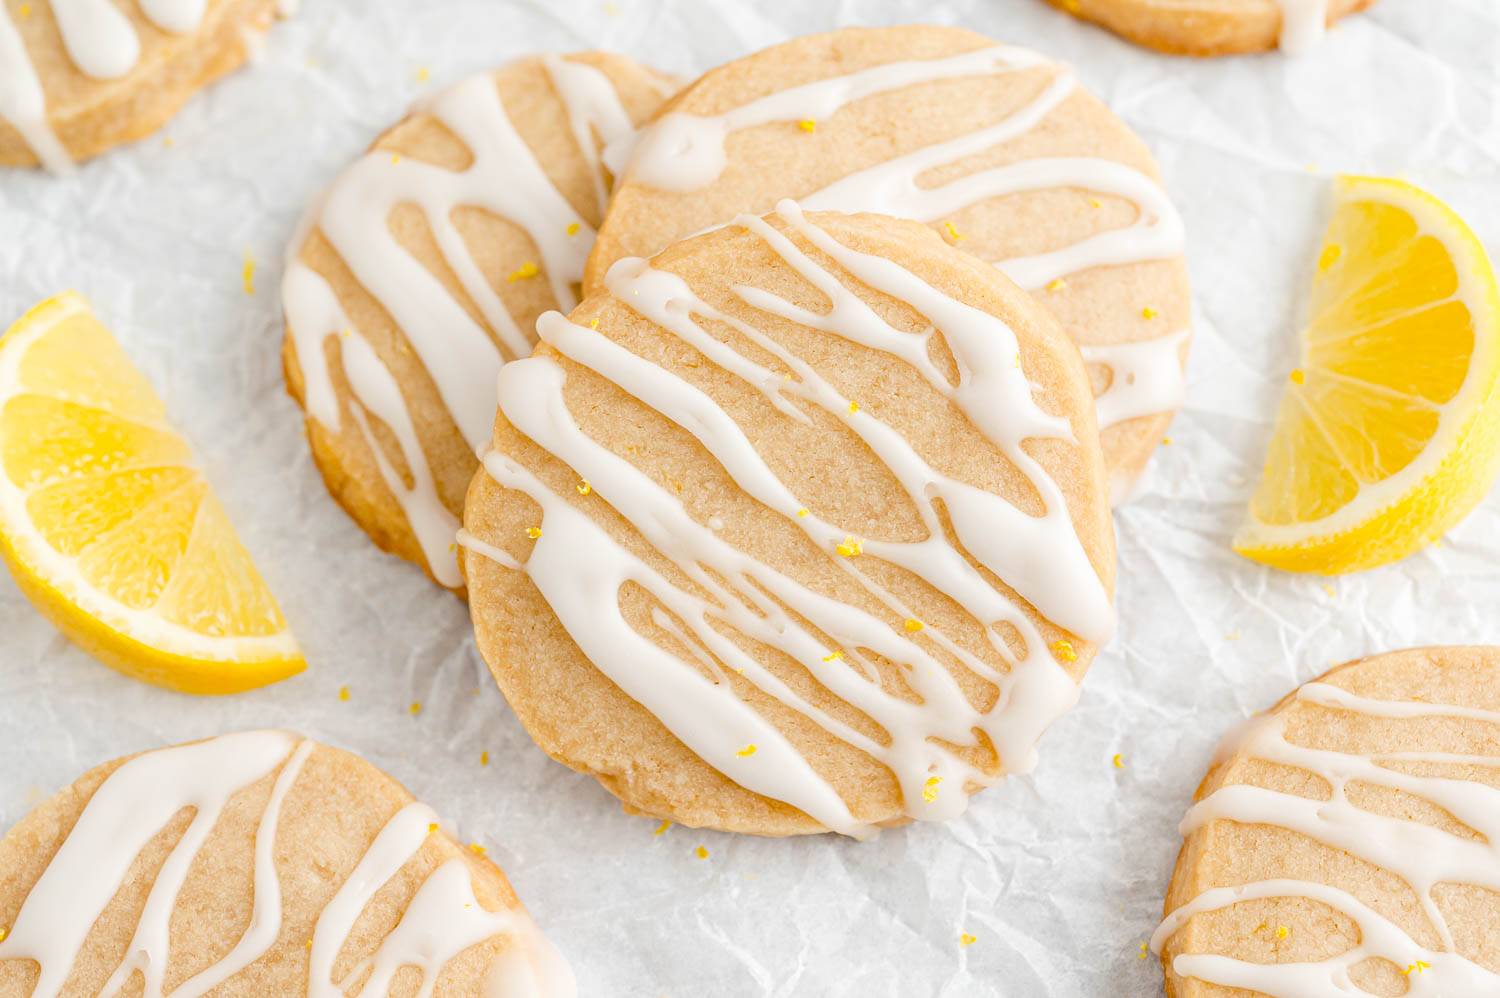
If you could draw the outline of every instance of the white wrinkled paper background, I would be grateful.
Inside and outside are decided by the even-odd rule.
[[[163,132],[61,180],[26,171],[0,171],[0,325],[66,287],[86,292],[166,398],[282,601],[312,665],[300,678],[222,701],[179,696],[122,678],[63,641],[0,573],[0,827],[96,763],[128,752],[254,726],[286,726],[364,754],[492,851],[544,928],[574,963],[585,996],[851,995],[1153,996],[1161,971],[1138,950],[1155,924],[1179,839],[1174,828],[1222,732],[1337,661],[1421,643],[1500,642],[1500,497],[1493,498],[1439,545],[1394,567],[1330,582],[1266,570],[1232,555],[1228,543],[1256,477],[1272,411],[1295,354],[1296,319],[1323,222],[1330,174],[1354,170],[1407,176],[1449,200],[1500,253],[1500,7],[1492,0],[1381,0],[1302,61],[1271,55],[1198,62],[1144,52],[1031,0],[614,0],[348,0],[305,0],[300,16],[272,30],[263,61],[200,96]],[[1152,145],[1185,221],[1201,323],[1191,359],[1188,397],[1143,496],[1118,514],[1120,634],[1094,665],[1078,708],[1047,734],[1038,771],[982,794],[961,821],[885,832],[877,841],[744,839],[630,819],[596,783],[546,759],[515,722],[475,653],[464,607],[407,565],[379,553],[330,500],[304,446],[301,414],[284,393],[280,368],[280,257],[306,201],[418,96],[508,58],[543,50],[609,47],[685,76],[798,33],[917,20],[960,24],[1064,59]],[[257,261],[253,296],[241,287],[245,254]]]

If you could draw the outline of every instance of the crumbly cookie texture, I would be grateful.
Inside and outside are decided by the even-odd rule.
[[[357,756],[281,731],[253,731],[133,755],[95,768],[31,812],[0,841],[0,996],[113,993],[139,975],[148,994],[336,995],[362,978],[369,993],[415,995],[422,984],[443,996],[478,993],[483,981],[501,979],[533,987],[504,993],[571,996],[571,974],[525,913],[502,872],[485,857],[482,845],[463,846],[445,831],[436,815],[387,775]]]
[[[606,150],[622,175],[584,276],[587,293],[601,289],[607,268],[621,257],[653,255],[675,240],[723,223],[738,212],[766,212],[782,197],[795,198],[805,209],[879,213],[926,222],[947,241],[995,265],[1049,308],[1086,354],[1100,407],[1104,452],[1119,495],[1129,494],[1181,402],[1191,314],[1182,227],[1145,145],[1060,63],[956,27],[848,28],[793,40],[711,70],[676,96],[636,140]]]
[[[494,415],[494,385],[501,361],[529,354],[536,317],[550,308],[572,308],[586,255],[603,212],[610,179],[599,159],[599,142],[628,134],[658,106],[675,81],[615,54],[583,53],[524,59],[451,86],[386,133],[315,202],[296,241],[282,290],[287,323],[283,354],[288,389],[306,411],[310,448],[332,494],[381,548],[420,565],[441,585],[462,589],[452,541],[466,489]]]
[[[1500,787],[1494,763],[1500,752],[1500,648],[1438,647],[1397,652],[1348,663],[1305,685],[1225,738],[1182,826],[1186,836],[1165,901],[1166,919],[1152,941],[1163,962],[1167,993],[1175,998],[1254,993],[1276,996],[1333,993],[1350,982],[1374,995],[1472,995],[1500,993]]]
[[[1369,8],[1375,0],[1047,0],[1055,6],[1100,25],[1133,42],[1171,54],[1207,57],[1267,51],[1279,48],[1304,49],[1314,43],[1324,28],[1348,15]]]
[[[976,789],[1032,764],[1037,736],[1076,699],[1077,683],[1112,627],[1113,547],[1105,480],[1085,368],[1050,314],[984,261],[951,247],[920,223],[870,215],[805,214],[787,201],[766,218],[748,216],[645,260],[623,260],[570,316],[544,316],[536,354],[504,368],[493,445],[470,489],[461,544],[479,648],[520,720],[549,755],[595,777],[631,810],[689,825],[777,836],[831,830],[864,837],[880,825],[957,816]]]
[[[0,90],[7,93],[0,105],[0,166],[46,166],[59,172],[121,144],[139,139],[161,128],[195,92],[245,63],[274,18],[275,0],[209,0],[195,16],[193,4],[169,3],[152,5],[157,21],[136,3],[81,13],[77,29],[89,37],[81,64],[70,55],[54,9],[67,0],[56,3],[9,3],[0,5]]]

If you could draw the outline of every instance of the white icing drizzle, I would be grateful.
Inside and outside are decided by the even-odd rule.
[[[553,86],[563,100],[577,147],[582,153],[591,170],[598,214],[603,215],[608,195],[607,179],[599,150],[599,144],[620,141],[634,134],[634,126],[612,83],[604,73],[589,65],[570,61],[554,54],[543,56],[543,62]]]
[[[1160,185],[1143,173],[1114,160],[1088,156],[1036,158],[976,171],[933,188],[918,185],[920,176],[990,150],[1031,131],[1078,88],[1074,75],[1062,67],[1038,96],[1001,122],[862,169],[800,199],[805,210],[868,211],[933,223],[980,202],[1022,192],[1072,187],[1130,200],[1138,209],[1138,219],[1128,227],[1095,233],[1074,244],[1027,257],[993,262],[1024,289],[1036,291],[1059,279],[1096,267],[1129,264],[1174,257],[1183,253],[1184,233],[1180,218]],[[690,191],[710,186],[726,170],[726,138],[735,131],[766,124],[826,118],[854,100],[920,83],[969,75],[1002,74],[1051,65],[1044,57],[1024,49],[997,46],[936,59],[891,63],[773,93],[713,117],[673,111],[641,131],[639,139],[606,150],[606,158],[621,166],[632,180],[665,190]],[[1181,401],[1182,365],[1178,349],[1164,347],[1136,351],[1127,358],[1137,366],[1128,372],[1115,371],[1115,381],[1133,380],[1130,406],[1138,417],[1176,410]],[[1122,407],[1112,401],[1101,417],[1118,415]],[[1099,362],[1108,364],[1110,354],[1101,349]]]
[[[1281,24],[1279,38],[1279,46],[1283,52],[1296,55],[1305,53],[1317,45],[1326,34],[1330,0],[1277,0],[1281,10]]]
[[[444,404],[466,441],[476,450],[488,441],[495,409],[494,382],[503,359],[528,355],[534,338],[520,328],[473,257],[452,219],[461,205],[486,209],[524,228],[539,250],[541,268],[560,307],[571,310],[594,231],[555,187],[506,114],[493,76],[486,72],[463,81],[423,106],[469,148],[473,161],[464,171],[455,171],[373,149],[343,173],[309,215],[294,239],[282,286],[284,309],[305,380],[308,415],[334,432],[342,424],[338,399],[324,353],[324,338],[337,334],[361,429],[390,491],[396,497],[436,579],[450,588],[462,584],[452,546],[457,520],[442,502],[401,387],[345,313],[326,279],[295,258],[309,230],[319,228],[362,286],[385,308],[432,379]],[[550,56],[545,64],[567,109],[572,130],[597,177],[599,168],[592,131],[615,138],[631,122],[607,76],[593,67]],[[422,209],[444,259],[483,316],[485,325],[477,322],[426,267],[403,248],[389,228],[390,213],[401,203]],[[361,406],[386,423],[395,434],[413,483],[408,487],[389,462],[359,413]],[[498,348],[485,326],[501,341]]]
[[[1329,800],[1316,800],[1245,784],[1225,785],[1190,809],[1181,825],[1184,836],[1216,820],[1283,827],[1396,874],[1412,888],[1443,946],[1437,951],[1418,944],[1405,930],[1342,889],[1317,882],[1279,879],[1207,890],[1172,912],[1156,931],[1150,944],[1158,955],[1171,936],[1196,914],[1222,909],[1246,900],[1301,897],[1321,902],[1349,917],[1360,929],[1360,942],[1346,951],[1316,963],[1257,964],[1214,954],[1178,954],[1171,965],[1177,975],[1283,998],[1357,992],[1349,971],[1367,959],[1382,958],[1407,971],[1408,996],[1462,998],[1500,994],[1500,977],[1455,952],[1453,936],[1431,894],[1438,883],[1461,883],[1500,892],[1500,790],[1482,783],[1439,776],[1414,776],[1380,764],[1392,761],[1438,764],[1496,764],[1500,759],[1438,752],[1411,752],[1372,756],[1304,747],[1286,740],[1282,712],[1257,718],[1234,734],[1225,751],[1311,772],[1330,784]],[[1318,681],[1301,687],[1296,700],[1369,716],[1400,719],[1459,718],[1500,725],[1500,712],[1415,701],[1388,701],[1368,698]],[[1484,837],[1480,840],[1461,838],[1427,824],[1366,811],[1352,804],[1346,794],[1351,783],[1371,784],[1425,799]]]
[[[249,926],[228,954],[169,992],[175,998],[196,998],[216,988],[266,954],[281,936],[283,911],[274,852],[282,804],[317,743],[278,730],[227,735],[204,742],[145,753],[121,765],[98,787],[49,865],[28,894],[9,934],[0,945],[0,960],[22,958],[38,961],[41,972],[32,998],[58,996],[94,922],[121,887],[137,855],[175,815],[190,807],[194,817],[156,875],[124,957],[99,994],[115,996],[139,973],[146,998],[161,998],[169,957],[169,923],[186,876],[230,798],[281,767],[254,837],[253,908]],[[443,966],[466,948],[495,937],[513,937],[498,959],[525,988],[484,991],[487,998],[511,995],[568,998],[576,993],[570,971],[521,910],[486,911],[476,901],[465,860],[456,858],[439,867],[423,882],[396,927],[385,937],[374,956],[350,975],[373,969],[358,995],[386,995],[395,972],[405,965],[416,965],[425,975],[421,998],[428,997]],[[361,913],[377,892],[420,848],[438,818],[424,805],[413,803],[402,809],[385,826],[317,920],[309,956],[311,998],[341,998],[344,990],[332,980],[332,967]],[[516,963],[534,968],[529,978],[515,975]]]
[[[891,261],[853,251],[804,219],[794,203],[778,205],[781,219],[866,285],[909,303],[934,326],[921,336],[897,330],[786,237],[756,217],[736,219],[831,300],[827,315],[810,314],[757,288],[735,289],[751,306],[885,352],[910,365],[963,412],[1032,482],[1046,509],[1040,517],[1026,516],[1003,499],[940,474],[868,406],[858,410],[809,364],[757,328],[703,303],[681,279],[633,258],[617,262],[606,277],[610,293],[758,391],[789,418],[807,419],[791,398],[839,418],[887,467],[919,511],[930,536],[919,543],[864,540],[864,553],[902,568],[944,593],[984,626],[991,648],[1010,668],[1001,672],[930,625],[919,640],[871,614],[812,590],[733,547],[688,515],[679,498],[584,434],[565,405],[562,367],[546,356],[513,362],[500,373],[500,410],[515,428],[562,461],[711,598],[706,600],[669,582],[525,468],[496,451],[485,455],[484,467],[502,486],[524,492],[542,507],[542,531],[524,564],[464,534],[468,548],[527,574],[588,659],[714,768],[747,789],[797,807],[830,829],[861,837],[872,833],[781,732],[740,699],[715,661],[892,770],[901,788],[907,814],[922,821],[948,818],[964,811],[968,787],[994,781],[934,741],[972,746],[977,728],[996,746],[1003,772],[1029,771],[1044,728],[1074,703],[1078,687],[1053,659],[1031,618],[990,585],[947,540],[933,503],[942,500],[954,533],[974,559],[1005,581],[1049,619],[1092,641],[1106,641],[1114,626],[1109,597],[1075,533],[1060,489],[1020,445],[1027,438],[1072,439],[1068,423],[1039,409],[1018,360],[1018,341],[1002,321],[940,293]],[[785,517],[898,620],[915,615],[852,559],[833,557],[836,546],[851,532],[810,512],[763,461],[747,436],[718,404],[687,382],[555,312],[538,322],[539,336],[559,353],[605,377],[694,436],[745,493]],[[883,745],[815,706],[709,623],[712,618],[804,665],[817,682],[876,722],[890,737]],[[713,679],[634,630],[618,609],[618,591],[627,580],[646,588],[677,620],[669,627]],[[973,707],[945,665],[928,652],[928,641],[1000,688],[999,702],[987,715]],[[700,327],[694,317],[728,324],[790,370],[791,380],[749,359]],[[901,667],[916,703],[883,690],[872,667],[856,649],[868,649]],[[958,363],[959,384],[951,384],[928,358],[928,339],[940,333]],[[1018,661],[995,629],[1001,622],[1015,627],[1027,649]],[[790,605],[812,628],[784,612]]]
[[[140,41],[130,20],[112,0],[51,0],[50,4],[68,56],[79,71],[97,80],[113,80],[127,75],[139,62]],[[53,131],[47,117],[45,96],[34,66],[5,5],[0,5],[0,117],[14,126],[44,166],[55,173],[67,173],[72,167],[71,158]],[[178,34],[192,34],[201,26],[206,0],[141,0],[140,10],[160,30]]]
[[[1104,365],[1111,370],[1111,383],[1095,401],[1101,430],[1138,417],[1178,408],[1185,394],[1185,379],[1179,352],[1190,334],[1184,330],[1170,335],[1148,340],[1102,346],[1085,345],[1080,348],[1085,361]]]

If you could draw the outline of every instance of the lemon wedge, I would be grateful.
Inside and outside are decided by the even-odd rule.
[[[100,660],[135,678],[188,693],[230,693],[265,685],[301,671],[306,664],[277,605],[194,460],[190,447],[168,424],[163,403],[81,296],[69,292],[35,306],[0,339],[0,554],[22,590],[61,631]]]
[[[1260,484],[1234,548],[1247,558],[1288,570],[1333,574],[1362,570],[1395,561],[1427,545],[1463,518],[1486,495],[1500,467],[1500,409],[1497,405],[1497,375],[1500,371],[1500,292],[1483,246],[1462,219],[1434,196],[1394,178],[1343,177],[1336,182],[1335,205],[1312,283],[1310,319],[1302,335],[1299,362],[1289,375]]]

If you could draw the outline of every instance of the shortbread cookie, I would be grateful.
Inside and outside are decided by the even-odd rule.
[[[613,54],[532,57],[466,80],[421,105],[340,176],[310,212],[292,245],[282,290],[287,323],[283,360],[289,389],[306,410],[310,447],[333,495],[382,548],[423,566],[443,586],[461,586],[452,539],[479,448],[487,443],[495,410],[495,379],[503,360],[530,354],[535,318],[550,308],[571,309],[611,182],[599,160],[601,143],[627,135],[656,108],[671,88],[671,79]]]
[[[1290,53],[1304,52],[1320,41],[1328,26],[1343,17],[1369,7],[1375,0],[1047,0],[1055,6],[1100,25],[1129,40],[1168,53],[1201,56],[1213,56],[1270,50],[1278,47]]]
[[[140,138],[163,126],[195,91],[245,62],[257,36],[271,25],[276,0],[154,0],[140,3],[99,0],[0,0],[0,165],[43,165],[57,173],[119,144]]]
[[[961,28],[909,27],[845,30],[793,40],[711,71],[682,91],[635,143],[612,146],[606,158],[624,171],[585,274],[586,293],[599,290],[609,264],[624,256],[649,256],[680,237],[723,223],[739,211],[764,212],[783,196],[796,198],[808,210],[869,211],[928,222],[949,241],[994,264],[1047,305],[1086,352],[1099,398],[1106,462],[1123,492],[1143,468],[1181,399],[1190,314],[1182,228],[1144,145],[1064,68],[1034,53],[1004,46]]]
[[[1047,312],[986,262],[952,248],[920,223],[868,215],[810,214],[785,201],[773,217],[746,217],[645,260],[621,260],[572,316],[543,315],[536,354],[503,368],[494,442],[469,493],[461,539],[479,648],[520,719],[547,753],[601,781],[632,810],[694,826],[773,835],[833,830],[862,837],[883,823],[958,815],[973,792],[1007,772],[1028,770],[1040,732],[1074,702],[1084,670],[1112,629],[1113,533],[1087,377],[1077,352]]]
[[[1301,688],[1227,738],[1182,824],[1185,840],[1167,896],[1165,921],[1152,940],[1164,963],[1167,993],[1175,998],[1239,995],[1301,996],[1358,994],[1458,998],[1500,995],[1500,648],[1423,648],[1368,658],[1341,666]]]
[[[475,847],[464,848],[443,829],[437,816],[388,776],[356,756],[279,730],[236,734],[136,755],[95,768],[25,817],[0,842],[0,996],[7,998],[125,994],[247,996],[439,995],[572,996],[572,973],[525,913],[502,872]]]

